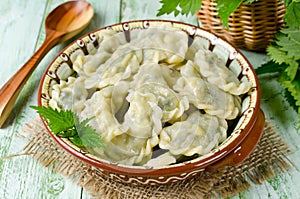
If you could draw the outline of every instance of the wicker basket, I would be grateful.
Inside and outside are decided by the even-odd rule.
[[[229,19],[229,30],[221,24],[220,20],[217,16],[217,12],[216,3],[214,0],[202,0],[202,4],[201,8],[197,14],[197,16],[204,28],[209,30],[219,36],[223,37],[233,44],[240,48],[253,51],[264,51],[274,37],[274,34],[284,25],[283,18],[285,12],[285,8],[283,3],[279,0],[261,0],[257,2],[249,4],[241,4],[239,8],[233,13],[231,15]]]

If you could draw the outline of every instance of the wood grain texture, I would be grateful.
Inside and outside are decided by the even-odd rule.
[[[0,33],[1,37],[0,44],[0,53],[1,51],[0,59],[2,60],[0,78],[1,86],[26,60],[32,53],[35,49],[36,39],[40,29],[40,24],[43,18],[45,3],[36,4],[32,1],[28,2],[23,1],[18,4],[13,4],[8,1],[1,1],[0,11],[1,13],[1,24]],[[11,188],[15,186],[22,192],[20,188],[24,184],[25,176],[20,172],[24,171],[22,167],[25,162],[16,161],[11,159],[5,160],[0,159],[0,198],[18,198],[22,197],[21,193]],[[18,120],[15,120],[15,124],[10,124],[6,129],[0,129],[0,157],[5,156],[11,153],[11,151],[17,151],[21,149],[19,147],[22,143],[15,144],[15,133],[20,127]],[[33,6],[38,6],[42,9],[34,15],[30,14]],[[17,115],[19,111],[15,111],[12,115],[12,119]],[[38,21],[34,25],[29,23],[34,20]],[[10,174],[14,174],[16,176],[11,176]],[[30,169],[29,165],[27,169]]]
[[[46,35],[45,39],[43,43],[23,66],[10,78],[0,90],[0,128],[1,128],[11,112],[18,97],[20,92],[23,88],[29,78],[39,63],[52,47],[59,43],[62,43],[76,35],[84,29],[88,25],[94,14],[94,11],[91,5],[84,1],[70,1],[62,4],[51,12],[45,19],[45,29]]]
[[[45,37],[45,32],[43,26],[43,21],[48,13],[55,7],[66,0],[46,0],[32,1],[16,0],[12,1],[6,0],[0,0],[0,7],[0,74],[0,87],[5,83],[9,78],[36,50],[42,43]],[[295,164],[296,168],[292,169],[288,172],[277,176],[261,185],[252,185],[251,189],[240,194],[232,199],[264,199],[268,198],[281,199],[295,199],[300,198],[300,174],[299,170],[300,162],[300,153],[298,143],[300,143],[300,133],[297,129],[297,114],[289,105],[283,97],[283,89],[278,83],[275,77],[260,77],[262,92],[262,107],[267,118],[275,123],[285,141],[291,148],[293,153],[288,156]],[[91,198],[88,194],[74,183],[55,172],[50,168],[44,168],[29,156],[21,156],[8,159],[0,159],[0,199],[53,198],[70,199]],[[17,103],[6,128],[0,130],[0,157],[21,153],[26,142],[17,135],[22,134],[21,127],[38,115],[28,107],[37,104],[37,89],[42,73],[54,57],[68,43],[64,43],[54,48],[41,62],[25,86]],[[110,1],[98,0],[89,0],[95,10],[95,16],[86,30],[78,36],[98,28],[123,21],[138,19],[157,19],[156,14],[160,6],[159,0],[148,1],[138,0],[114,0]],[[267,55],[243,51],[255,68],[269,59]],[[169,19],[197,24],[197,19],[193,16],[179,16],[175,18],[170,15],[163,15],[159,19]]]

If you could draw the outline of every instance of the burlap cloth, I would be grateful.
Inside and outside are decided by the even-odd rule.
[[[250,188],[250,182],[259,184],[281,172],[285,171],[293,165],[285,155],[290,152],[288,147],[283,142],[271,122],[267,121],[265,126],[263,135],[258,145],[253,153],[240,166],[229,166],[212,173],[205,171],[189,179],[168,185],[154,186],[132,186],[113,181],[104,175],[96,168],[88,164],[73,156],[58,146],[58,145],[51,137],[44,127],[39,118],[29,123],[23,128],[24,138],[28,139],[28,144],[24,149],[24,153],[32,155],[35,159],[46,167],[53,169],[72,180],[85,189],[90,193],[91,198],[100,198],[107,199],[117,198],[150,199],[158,198],[160,199],[167,198],[178,199],[176,198],[190,199],[228,197]]]

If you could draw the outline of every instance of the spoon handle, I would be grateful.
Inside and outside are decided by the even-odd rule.
[[[44,42],[41,46],[27,62],[10,78],[0,90],[0,128],[1,128],[6,120],[9,116],[12,110],[20,92],[28,79],[34,70],[41,60],[52,47],[58,43],[57,38],[62,34],[57,34],[54,32],[48,32],[50,31],[46,32],[46,38]]]

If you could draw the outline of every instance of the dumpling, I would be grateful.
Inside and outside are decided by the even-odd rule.
[[[137,90],[145,95],[144,96],[150,93],[153,94],[154,98],[153,104],[154,102],[162,111],[163,117],[162,115],[161,122],[171,122],[171,123],[177,120],[181,117],[183,116],[184,111],[186,111],[189,107],[189,102],[187,97],[185,96],[180,96],[167,86],[160,84],[153,83],[149,84],[145,84]]]
[[[240,95],[246,93],[251,87],[251,83],[247,81],[244,81],[240,82],[233,72],[225,66],[225,63],[212,52],[208,51],[199,50],[195,55],[194,63],[198,66],[198,69],[202,76],[206,78],[208,82],[216,86],[221,89],[234,95]]]
[[[138,72],[134,77],[131,83],[131,89],[143,96],[151,95],[151,98],[148,97],[148,101],[157,105],[162,111],[163,116],[161,117],[162,122],[172,122],[176,120],[181,117],[184,111],[188,109],[189,103],[187,97],[183,96],[180,96],[172,90],[168,85],[177,80],[177,76],[173,77],[171,76],[167,77],[168,73],[165,70],[172,70],[164,66],[159,65],[161,64],[153,63],[146,63],[148,64],[143,64],[140,68]]]
[[[98,132],[99,132],[106,146],[104,151],[102,148],[92,149],[93,153],[107,160],[129,165],[140,164],[146,163],[151,157],[153,147],[158,144],[158,134],[161,130],[161,124],[160,119],[161,111],[158,107],[154,108],[152,103],[148,104],[148,100],[143,101],[136,99],[134,101],[130,101],[130,94],[128,97],[130,102],[130,106],[124,117],[124,123],[120,124],[115,115],[121,108],[128,93],[129,83],[127,82],[119,82],[116,85],[107,87],[95,92],[91,98],[86,101],[84,110],[80,114],[80,119],[82,120],[88,118],[95,117],[88,123]],[[150,118],[150,120],[145,119],[145,113],[147,113]],[[152,113],[147,111],[152,110]]]
[[[158,144],[158,136],[154,136],[147,139],[139,138],[131,136],[127,134],[123,134],[113,138],[110,142],[105,143],[107,147],[103,148],[99,148],[91,149],[92,152],[98,156],[106,160],[113,162],[115,162],[126,165],[142,165],[146,163],[151,159],[152,155],[153,147]]]
[[[125,39],[123,34],[115,32],[116,31],[110,30],[106,30],[102,32],[102,34],[98,37],[101,37],[101,44],[97,50],[98,51],[94,54],[90,54],[86,56],[78,56],[75,60],[73,64],[73,68],[77,73],[78,75],[87,79],[85,83],[86,87],[86,88],[90,89],[91,88],[96,88],[99,81],[99,74],[103,74],[101,73],[108,68],[106,64],[107,61],[110,60],[114,52],[121,46],[122,46],[127,43],[126,39]]]
[[[186,57],[186,59],[194,62],[195,55],[199,50],[204,51],[202,50],[207,50],[209,44],[205,42],[205,39],[199,37],[195,37],[193,40],[193,43],[189,47],[186,53],[185,59]]]
[[[176,155],[180,155],[191,156],[197,154],[203,155],[209,152],[221,142],[225,140],[226,136],[227,124],[225,120],[208,114],[203,114],[198,111],[195,111],[184,121],[174,123],[174,124],[163,129],[160,135],[160,139],[159,144],[160,148],[168,150],[171,154]]]
[[[89,123],[101,136],[105,142],[109,142],[115,137],[124,133],[121,129],[121,126],[117,120],[114,115],[116,113],[111,110],[117,105],[113,105],[112,94],[115,88],[112,86],[103,89],[94,93],[92,97],[85,102],[85,107],[79,116],[81,120],[94,117]],[[118,96],[121,97],[123,96]],[[120,100],[115,100],[118,101]]]
[[[158,167],[170,165],[174,163],[176,163],[177,160],[174,155],[173,155],[169,152],[167,152],[162,154],[157,157],[151,159],[145,164],[144,165],[144,166],[153,167]]]
[[[127,111],[124,116],[124,122],[122,126],[123,131],[130,135],[134,137],[147,139],[160,133],[162,126],[161,120],[162,116],[162,111],[155,102],[155,96],[151,93],[143,93],[138,91],[131,91],[126,98],[130,105]]]
[[[118,81],[113,87],[111,95],[111,109],[114,114],[119,111],[122,107],[124,103],[126,101],[126,97],[128,94],[129,90],[130,86],[129,88],[130,83],[126,81]]]
[[[144,56],[147,58],[152,59],[153,55],[159,53],[161,58],[159,61],[163,60],[165,62],[171,64],[175,63],[179,63],[183,61],[188,47],[188,36],[184,32],[177,30],[179,29],[173,28],[171,24],[166,26],[157,28],[153,27],[146,29],[142,31],[138,30],[131,30],[131,37],[134,38],[130,43],[132,45],[138,48],[145,50],[144,52],[149,55]],[[145,59],[144,63],[152,62]]]
[[[131,88],[136,88],[140,87],[144,84],[146,83],[149,84],[153,83],[166,85],[167,87],[167,83],[163,75],[162,74],[161,66],[157,63],[146,63],[141,65],[135,76],[134,74],[133,80],[131,83]]]
[[[80,77],[76,78],[74,77],[70,77],[66,80],[68,81],[61,80],[59,84],[53,86],[52,94],[52,98],[50,99],[49,103],[51,107],[59,110],[62,109],[67,110],[71,110],[77,113],[81,112],[84,107],[84,104],[89,94],[88,90],[85,88],[84,83],[84,78]]]
[[[165,80],[167,84],[170,88],[174,88],[173,87],[176,82],[180,77],[181,75],[179,71],[172,68],[170,68],[162,64],[160,64],[161,68],[161,71],[162,75]]]
[[[129,53],[131,54],[126,54],[123,58],[123,56],[118,58],[118,60],[112,60],[107,63],[106,62],[107,68],[107,69],[100,74],[98,76],[98,83],[97,87],[99,88],[103,88],[109,85],[114,85],[120,81],[129,79],[138,71],[139,67],[139,63],[138,59],[134,53]]]
[[[81,76],[88,76],[94,73],[101,68],[101,65],[111,58],[112,54],[121,46],[127,43],[127,42],[122,33],[117,33],[116,31],[110,30],[103,30],[99,36],[101,41],[100,40],[101,44],[97,50],[98,51],[94,54],[90,54],[85,56],[78,56],[76,60],[74,61],[73,66],[74,70]]]
[[[186,65],[181,68],[182,77],[178,79],[178,80],[174,86],[174,90],[178,91],[180,95],[186,96],[193,105],[199,109],[203,110],[207,113],[223,118],[228,119],[233,119],[237,117],[240,112],[240,105],[237,104],[236,96],[234,96],[221,90],[215,86],[207,82],[203,79],[195,68],[195,66],[192,62],[188,61]]]

